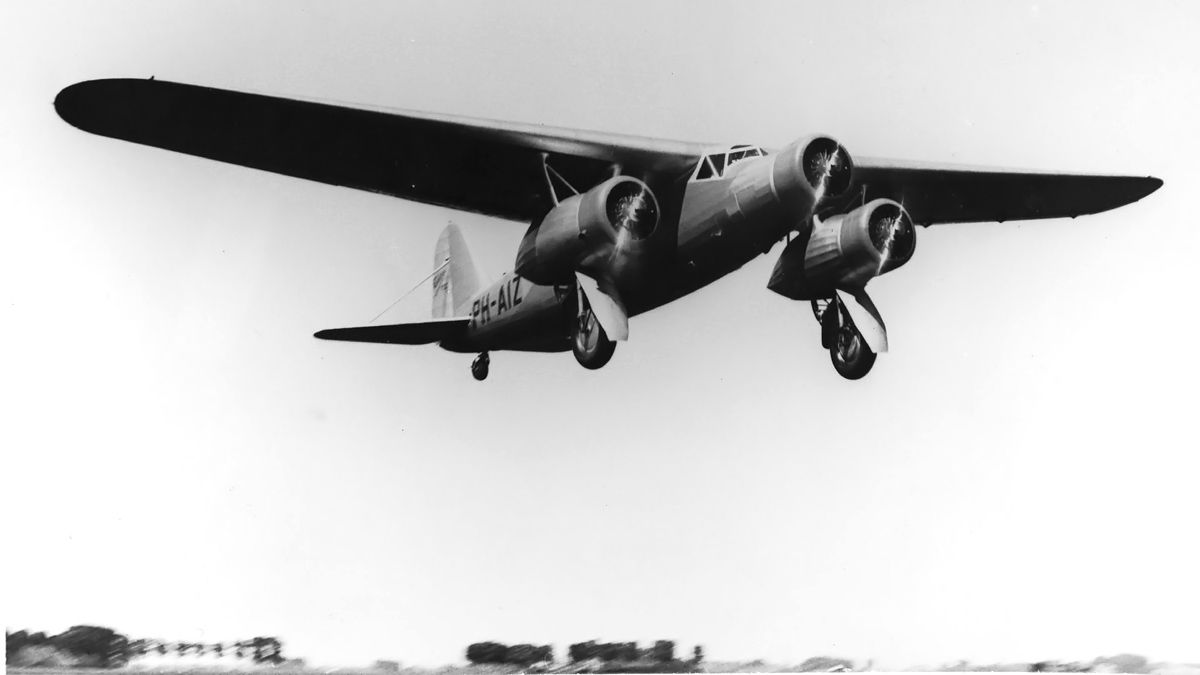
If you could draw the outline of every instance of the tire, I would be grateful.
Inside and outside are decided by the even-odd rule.
[[[478,381],[482,381],[486,379],[489,373],[490,357],[485,353],[480,355],[471,363],[471,372],[473,377]]]
[[[608,338],[589,306],[573,324],[572,339],[572,350],[578,363],[588,370],[596,370],[607,364],[615,351],[616,343]]]
[[[851,321],[845,320],[837,330],[833,345],[829,348],[831,361],[836,371],[844,378],[850,380],[856,380],[860,379],[870,372],[876,360],[877,356],[868,346],[857,329]]]

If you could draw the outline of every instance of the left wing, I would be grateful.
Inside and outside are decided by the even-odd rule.
[[[431,343],[460,336],[471,321],[469,316],[420,322],[385,325],[331,329],[321,330],[313,335],[318,338],[329,340],[415,345]]]
[[[526,222],[542,215],[552,205],[542,155],[550,155],[554,169],[578,186],[591,186],[612,175],[614,165],[652,185],[662,180],[673,180],[692,168],[706,145],[516,123],[298,100],[154,80],[109,79],[80,82],[63,89],[54,101],[57,112],[67,122],[87,132],[281,174]]]
[[[1159,178],[1149,177],[1067,174],[950,167],[855,157],[854,183],[842,205],[884,197],[902,203],[915,223],[922,225],[942,223],[999,221],[1072,217],[1105,211],[1136,201],[1157,190],[1163,184]]]

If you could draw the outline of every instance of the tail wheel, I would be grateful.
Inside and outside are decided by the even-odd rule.
[[[477,381],[481,381],[487,378],[489,372],[490,358],[487,352],[483,352],[477,356],[471,365],[471,372],[473,376]]]
[[[856,380],[865,376],[872,368],[877,357],[870,349],[849,316],[841,309],[841,321],[833,337],[833,343],[829,348],[831,360],[836,371],[843,377],[849,380]]]
[[[601,368],[609,362],[615,350],[616,345],[614,341],[610,340],[591,309],[585,304],[577,319],[573,324],[572,345],[574,355],[578,363],[585,368],[593,370]]]

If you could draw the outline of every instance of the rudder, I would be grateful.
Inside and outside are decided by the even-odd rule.
[[[442,232],[435,247],[434,264],[432,314],[433,318],[442,318],[466,315],[466,304],[482,287],[480,274],[471,256],[461,231],[452,221]]]

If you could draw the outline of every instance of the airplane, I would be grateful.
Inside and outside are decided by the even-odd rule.
[[[865,289],[871,280],[903,266],[914,256],[917,225],[1058,218],[1098,213],[1137,201],[1163,185],[1156,177],[1089,175],[951,167],[856,157],[829,135],[805,136],[775,151],[756,145],[694,143],[463,117],[293,99],[150,79],[96,79],[67,86],[55,97],[60,118],[86,132],[328,184],[369,191],[528,224],[510,272],[487,284],[478,272],[459,229],[452,224],[441,233],[434,252],[432,318],[421,322],[328,329],[314,333],[320,339],[408,345],[437,344],[450,351],[477,355],[470,368],[477,381],[488,377],[491,351],[571,352],[584,369],[602,368],[629,334],[629,319],[699,290],[787,240],[766,287],[791,300],[808,301],[819,326],[819,338],[837,373],[850,381],[864,377],[888,346],[886,324]]]

